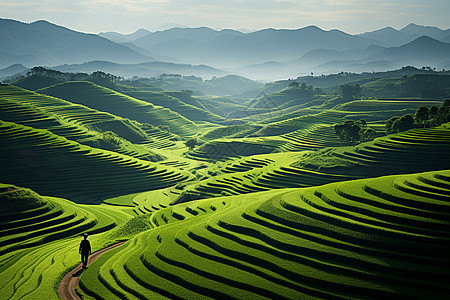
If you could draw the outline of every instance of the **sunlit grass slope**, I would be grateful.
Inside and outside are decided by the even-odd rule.
[[[345,120],[353,120],[366,119],[369,127],[375,130],[380,134],[384,134],[384,124],[389,118],[415,112],[418,107],[425,105],[429,106],[441,104],[441,101],[411,100],[358,100],[335,106],[332,110],[318,107],[305,109],[286,114],[277,114],[273,113],[259,115],[262,119],[252,116],[246,119],[256,129],[242,130],[246,125],[232,126],[216,129],[202,135],[207,142],[187,155],[198,160],[225,160],[232,157],[256,154],[292,151],[314,150],[329,147],[339,146],[340,142],[334,132],[333,126]],[[230,135],[225,139],[220,137],[221,131],[230,132],[234,130],[238,133],[234,136]],[[208,138],[216,136],[215,141]]]
[[[106,236],[112,229],[117,234],[125,228],[124,224],[131,219],[131,215],[117,207],[110,207],[102,205],[91,206],[75,204],[65,199],[41,196],[30,190],[7,184],[0,184],[0,203],[2,207],[0,214],[0,278],[0,299],[58,299],[57,287],[62,276],[79,262],[78,246],[82,233],[88,232],[94,252],[115,241],[113,235]]]
[[[299,151],[320,149],[326,147],[340,146],[340,143],[331,125],[318,122],[316,123],[312,122],[304,125],[299,129],[286,130],[287,133],[278,135],[253,137],[256,135],[254,127],[250,126],[232,126],[213,130],[204,135],[205,139],[216,137],[216,138],[205,143],[201,146],[188,153],[188,157],[200,160],[226,160],[230,158],[251,155],[268,153]],[[232,133],[228,138],[219,138],[220,134],[226,135]],[[244,138],[240,138],[247,133],[250,135]],[[234,130],[236,133],[232,134]]]
[[[0,163],[2,167],[0,175],[0,181],[31,188],[42,194],[64,197],[76,201],[91,203],[115,196],[165,187],[173,185],[188,178],[188,173],[169,166],[164,166],[117,153],[85,146],[58,136],[46,130],[39,130],[9,122],[0,122]]]
[[[444,168],[450,168],[450,158],[448,154],[450,151],[450,122],[437,127],[413,129],[400,133],[378,138],[373,141],[360,144],[353,147],[344,147],[324,149],[316,152],[306,159],[300,160],[292,166],[343,174],[355,174],[365,176],[377,176],[389,174],[414,172],[415,171],[438,170]]]
[[[442,101],[430,101],[415,99],[385,99],[381,100],[357,100],[345,103],[337,106],[336,109],[346,111],[376,111],[403,110],[408,112],[406,113],[413,113],[421,106],[425,106],[430,107],[434,105],[438,106],[442,105]]]
[[[57,98],[31,92],[15,86],[7,85],[2,85],[0,88],[0,120],[9,121],[42,129],[47,129],[59,135],[81,142],[96,134],[88,130],[101,131],[111,131],[124,138],[132,142],[139,142],[146,141],[148,138],[142,130],[128,120],[84,106],[76,104]]]
[[[88,145],[106,149],[143,159],[156,161],[161,158],[142,146],[135,145],[125,139],[129,139],[135,142],[150,143],[155,140],[142,130],[127,120],[104,113],[97,112],[97,115],[109,115],[110,119],[102,119],[97,117],[93,110],[88,108],[77,110],[75,107],[82,108],[80,105],[72,104],[61,99],[62,105],[58,111],[51,109],[52,113],[46,110],[44,105],[40,108],[35,104],[31,104],[26,101],[33,97],[37,94],[23,92],[16,90],[20,96],[11,97],[7,96],[3,93],[0,97],[0,120],[13,122],[19,124],[33,127],[37,129],[46,129],[56,134],[71,140]],[[103,133],[109,131],[115,133],[118,137],[115,143],[107,143],[103,138]],[[75,116],[66,114],[70,111],[77,111],[80,113]],[[88,121],[85,114],[92,115],[92,120]],[[50,96],[40,95],[42,100]],[[153,130],[158,130],[154,126]]]
[[[298,152],[288,152],[250,156],[230,161],[218,175],[189,186],[182,191],[176,202],[182,202],[225,195],[241,194],[277,188],[314,186],[337,181],[386,175],[436,170],[450,167],[450,124],[448,123],[439,127],[416,129],[383,137],[351,147],[331,147],[316,151]],[[304,145],[308,145],[305,137],[290,134],[291,138],[302,138]],[[231,148],[225,154],[229,155],[238,150]],[[310,135],[310,137],[320,138],[320,135]],[[256,151],[248,145],[248,151]],[[312,140],[310,149],[314,149]],[[227,143],[231,147],[233,143]]]
[[[149,91],[125,91],[124,93],[130,96],[135,98],[152,104],[158,106],[162,106],[171,110],[172,111],[177,112],[184,117],[192,121],[205,121],[215,123],[225,123],[228,121],[223,117],[219,116],[208,111],[181,101],[180,99],[176,98],[177,93],[173,93],[175,97],[170,95],[163,92]]]
[[[156,106],[144,101],[134,98],[95,84],[90,82],[76,81],[53,85],[43,89],[38,90],[38,92],[67,100],[71,102],[84,105],[101,111],[105,111],[121,117],[132,119],[142,123],[147,123],[156,126],[161,125],[165,125],[169,127],[171,132],[183,136],[189,136],[195,134],[198,130],[196,124],[179,114],[161,106]]]
[[[373,298],[405,298],[444,299],[450,291],[447,280],[450,271],[448,254],[450,250],[450,170],[408,175],[399,175],[337,183],[302,189],[288,189],[203,200],[165,208],[154,214],[151,221],[159,227],[134,237],[121,249],[105,255],[101,265],[88,269],[81,279],[82,290],[100,299],[125,298],[157,298],[208,299],[212,298],[269,299],[338,298],[350,299]]]
[[[320,97],[314,96],[311,91],[311,94],[306,93],[300,89],[296,88],[287,88],[264,96],[256,99],[251,104],[252,107],[259,108],[280,108],[286,107],[293,106],[310,102]],[[323,103],[323,100],[320,102],[318,103]]]

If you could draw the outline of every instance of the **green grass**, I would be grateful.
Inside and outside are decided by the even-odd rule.
[[[147,138],[141,129],[129,121],[119,117],[84,106],[76,104],[57,98],[32,92],[13,86],[0,86],[0,101],[1,106],[0,115],[2,120],[15,122],[43,129],[54,130],[55,133],[72,139],[83,139],[73,133],[81,132],[86,135],[86,131],[92,130],[99,131],[112,131],[124,138],[133,142],[145,141]],[[47,124],[42,122],[47,120]]]
[[[299,89],[295,89],[287,88],[280,91],[266,95],[262,97],[257,99],[251,106],[257,108],[280,108],[304,104],[309,102],[315,100],[317,96],[312,95],[308,96]]]
[[[1,237],[0,242],[0,275],[2,279],[0,286],[0,299],[40,299],[44,297],[50,299],[58,298],[57,288],[59,281],[67,271],[79,263],[78,246],[82,233],[88,232],[94,252],[101,249],[109,244],[129,236],[127,225],[133,219],[129,213],[117,207],[80,205],[64,199],[42,196],[32,191],[7,184],[1,184],[0,197],[2,204],[12,203],[9,211],[1,210],[0,215],[1,219],[0,226]]]
[[[57,285],[62,276],[79,261],[77,249],[81,233],[88,231],[95,251],[121,240],[129,240],[123,246],[104,255],[82,275],[80,294],[97,299],[173,298],[190,299],[231,298],[245,299],[362,298],[444,298],[450,291],[444,278],[448,277],[450,175],[448,154],[450,138],[450,125],[418,129],[384,137],[352,147],[340,147],[332,126],[344,119],[366,119],[371,127],[381,132],[385,119],[414,110],[428,101],[404,100],[359,100],[340,104],[326,96],[308,102],[285,90],[274,95],[279,111],[268,109],[264,103],[248,112],[241,109],[250,102],[220,99],[207,96],[193,98],[184,92],[169,92],[145,85],[121,87],[125,95],[88,82],[68,82],[39,90],[83,105],[10,86],[0,86],[0,183],[0,202],[4,208],[0,213],[0,299],[57,298]],[[82,142],[93,141],[109,129],[122,136],[135,134],[136,139],[110,151],[85,146]],[[245,119],[227,126],[219,125],[225,119],[208,113],[215,104],[222,113],[243,114]],[[203,144],[190,152],[181,139],[196,136]],[[146,161],[152,153],[166,159],[157,163]],[[84,203],[105,203],[98,205],[81,205],[49,195]],[[433,172],[372,178],[383,175],[423,172]],[[196,114],[195,123],[185,117]],[[165,125],[160,128],[146,124]],[[34,189],[19,188],[10,184]]]
[[[341,182],[303,189],[286,189],[196,201],[162,209],[153,215],[152,220],[158,227],[140,234],[131,240],[121,249],[105,258],[98,273],[100,277],[109,278],[108,282],[119,292],[142,297],[197,298],[219,297],[234,298],[327,298],[406,297],[441,298],[450,292],[446,281],[450,233],[449,206],[450,171],[436,171],[425,173]],[[95,291],[100,283],[83,276],[81,280],[85,292]]]
[[[328,145],[332,144],[333,133],[326,126],[311,126],[311,131],[307,130],[300,131],[282,136],[278,140],[290,138],[294,144],[279,144],[277,149],[283,149],[282,153],[263,154],[226,160],[223,167],[209,170],[212,177],[190,185],[182,190],[174,203],[227,195],[245,194],[270,189],[281,188],[314,186],[338,181],[394,174],[398,174],[422,171],[438,170],[445,166],[450,166],[450,162],[447,154],[450,148],[450,130],[449,123],[439,127],[416,129],[380,138],[351,147],[331,147],[325,148],[328,136]],[[209,153],[204,153],[203,157],[219,156],[223,150],[223,157],[232,156],[234,151],[240,150],[233,156],[246,155],[245,151],[254,153],[258,148],[254,148],[252,143],[239,145],[245,149],[234,148],[232,142],[224,141],[222,146],[217,142],[206,144],[211,146]],[[193,153],[200,154],[206,147],[202,146]],[[295,151],[319,149],[315,151],[294,152]]]
[[[177,112],[184,117],[194,122],[203,121],[222,124],[228,122],[225,118],[212,113],[205,109],[200,108],[186,103],[177,98],[179,97],[182,98],[183,94],[175,92],[167,92],[145,91],[125,91],[124,93],[132,97],[152,104],[156,106],[161,106],[169,109],[172,111]]]
[[[38,94],[12,86],[0,86],[0,120],[13,122],[39,129],[46,129],[56,134],[64,137],[87,145],[109,150],[113,150],[120,153],[151,161],[161,160],[164,156],[157,156],[150,150],[142,146],[130,144],[132,143],[152,143],[156,138],[148,135],[139,127],[140,125],[125,119],[104,112],[100,112],[81,105],[71,103],[67,101],[55,98],[45,95]],[[112,132],[120,137],[120,143],[116,144],[106,143],[103,138],[103,133],[108,131]],[[156,127],[153,131],[159,131]]]
[[[420,106],[425,106],[430,107],[434,105],[437,106],[441,106],[443,101],[424,101],[418,99],[414,100],[392,99],[390,100],[357,100],[345,103],[337,106],[336,109],[346,111],[361,111],[359,112],[368,111],[374,111],[397,110],[405,110],[410,113],[414,113]]]
[[[109,151],[88,147],[55,135],[46,130],[40,130],[8,122],[0,122],[0,160],[2,167],[0,181],[11,183],[21,186],[29,187],[43,194],[64,197],[76,201],[87,203],[94,203],[109,198],[135,192],[161,188],[173,185],[190,177],[189,173],[169,166],[165,166]]]
[[[292,166],[302,168],[306,168],[334,173],[368,177],[399,173],[405,173],[417,171],[438,170],[450,165],[447,153],[450,146],[450,124],[447,123],[439,127],[415,129],[400,133],[378,138],[373,141],[364,143],[353,147],[345,147],[325,149],[317,152],[307,158],[297,162]]]
[[[156,106],[149,103],[117,92],[90,82],[77,82],[73,81],[55,85],[42,89],[38,90],[38,92],[67,100],[74,103],[85,105],[91,108],[106,112],[126,118],[135,120],[141,123],[147,123],[155,126],[164,125],[169,127],[171,132],[183,136],[191,136],[197,132],[196,124],[179,114],[161,106]]]

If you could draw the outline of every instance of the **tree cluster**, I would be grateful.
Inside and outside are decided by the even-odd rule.
[[[48,69],[41,66],[37,66],[39,67],[34,67],[30,69],[30,70],[27,74],[28,77],[35,76],[40,76],[44,77],[51,78],[62,81],[68,81],[85,80],[89,75],[90,74],[82,73],[76,73],[62,72],[55,70]]]
[[[344,99],[356,99],[361,98],[362,93],[362,89],[360,85],[358,84],[357,84],[353,86],[351,85],[341,85],[340,88],[340,92],[339,90],[340,96]]]
[[[335,125],[334,130],[341,142],[346,145],[353,145],[367,141],[372,140],[378,135],[374,129],[368,127],[365,118],[357,121],[352,120],[348,120]]]
[[[103,86],[109,86],[118,81],[123,79],[122,77],[114,75],[100,71],[93,72],[92,74],[82,73],[78,73],[62,72],[55,70],[48,69],[41,66],[37,67],[33,67],[27,74],[28,77],[35,76],[40,76],[55,79],[62,82],[69,81],[90,81]]]
[[[319,95],[323,94],[323,91],[321,89],[317,88],[313,88],[313,86],[312,85],[308,85],[305,83],[304,82],[300,84],[300,83],[296,81],[293,81],[288,84],[288,88],[291,90],[293,90],[297,91],[306,96],[310,96]]]
[[[419,107],[414,114],[409,114],[401,116],[402,117],[397,116],[390,118],[385,124],[385,130],[387,134],[397,133],[408,130],[413,128],[434,127],[450,121],[450,100],[448,99],[439,107],[433,106],[430,108],[423,106]]]

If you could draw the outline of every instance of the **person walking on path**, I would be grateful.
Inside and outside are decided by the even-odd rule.
[[[90,242],[86,239],[88,238],[88,234],[86,233],[83,234],[84,240],[80,241],[79,252],[81,255],[81,260],[83,264],[83,269],[87,269],[88,257],[91,253],[91,249]]]

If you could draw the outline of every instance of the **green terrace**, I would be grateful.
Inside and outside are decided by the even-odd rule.
[[[0,275],[2,279],[0,286],[0,299],[54,299],[58,297],[56,286],[61,276],[78,262],[77,244],[82,233],[88,232],[93,242],[93,251],[99,250],[109,243],[114,242],[114,236],[104,237],[109,232],[118,232],[128,220],[132,219],[132,215],[124,210],[102,205],[91,206],[79,205],[65,199],[41,196],[30,190],[6,184],[0,184],[0,196],[3,208],[0,214],[1,218],[0,227],[1,236],[0,241]]]
[[[69,102],[61,99],[39,94],[13,86],[8,86],[2,85],[0,88],[0,115],[4,121],[10,121],[43,129],[47,129],[53,131],[57,134],[74,139],[83,139],[72,132],[83,131],[93,130],[94,131],[112,131],[121,136],[133,142],[145,141],[147,138],[142,130],[135,125],[124,119],[111,114],[99,111],[80,105]]]
[[[159,298],[163,297],[189,299],[231,298],[250,299],[349,298],[380,298],[384,297],[407,298],[444,298],[450,291],[447,283],[450,228],[449,217],[450,171],[435,171],[410,175],[399,175],[334,183],[317,187],[278,190],[242,195],[201,200],[164,208],[152,215],[151,222],[157,227],[136,236],[120,248],[102,256],[102,261],[89,268],[81,278],[81,287],[86,294],[99,299],[132,298]]]
[[[450,147],[450,124],[447,123],[439,127],[415,129],[400,133],[378,138],[373,141],[350,147],[331,147],[315,151],[293,152],[285,152],[251,156],[233,160],[218,175],[186,187],[175,202],[183,202],[226,195],[242,194],[277,188],[313,186],[338,181],[393,174],[407,173],[417,171],[423,171],[438,170],[444,166],[450,166],[450,162],[448,154]],[[257,151],[249,143],[246,150],[253,152]],[[212,148],[211,155],[219,155],[219,150]],[[224,154],[229,155],[236,149],[230,148],[227,153],[224,149]],[[265,161],[265,164],[248,163]],[[228,141],[227,145],[234,145]],[[198,151],[205,147],[200,147]]]
[[[156,106],[162,106],[171,110],[172,111],[177,112],[184,117],[194,122],[203,121],[222,124],[228,122],[228,120],[218,115],[212,113],[205,109],[183,102],[179,98],[178,100],[177,96],[182,98],[183,94],[179,92],[166,92],[134,90],[130,91],[124,90],[123,93],[129,96],[149,103]]]
[[[38,90],[38,92],[60,98],[75,103],[84,105],[97,110],[108,112],[121,117],[135,120],[141,123],[147,123],[156,126],[164,125],[168,127],[172,133],[182,136],[190,136],[195,134],[198,130],[196,124],[178,113],[161,106],[156,106],[150,103],[117,92],[90,82],[77,82],[73,81],[55,85]]]
[[[189,173],[169,166],[164,166],[114,152],[88,147],[53,134],[46,130],[40,130],[8,122],[0,122],[0,160],[2,167],[0,177],[1,181],[31,188],[43,194],[64,197],[81,202],[92,203],[115,196],[136,192],[162,188],[173,185],[190,178]]]

